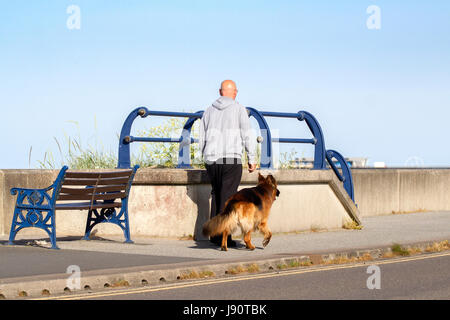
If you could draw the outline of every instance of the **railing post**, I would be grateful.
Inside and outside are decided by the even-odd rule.
[[[201,118],[203,114],[203,110],[195,112],[201,116],[197,118],[192,117],[187,120],[183,128],[181,135],[181,140],[180,144],[179,149],[178,163],[177,168],[191,168],[190,150],[191,140],[191,133],[192,127],[195,121]]]
[[[148,113],[148,109],[144,107],[140,107],[132,111],[126,119],[123,125],[119,139],[118,163],[118,168],[131,168],[130,147],[130,141],[126,141],[125,138],[130,136],[131,128],[134,121],[139,115],[143,118],[147,117]]]
[[[314,164],[313,169],[318,170],[322,170],[327,169],[326,165],[325,156],[326,158],[325,149],[324,137],[320,126],[318,122],[314,116],[310,113],[305,111],[299,111],[297,119],[301,121],[305,120],[314,137],[317,141],[315,145],[314,160]]]
[[[263,115],[257,110],[253,108],[247,107],[246,109],[248,110],[249,116],[253,116],[257,121],[259,125],[262,139],[261,148],[260,167],[263,169],[273,169],[273,161],[272,142],[272,138],[270,130],[268,125]]]

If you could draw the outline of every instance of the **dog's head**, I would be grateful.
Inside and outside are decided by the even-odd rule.
[[[277,188],[277,183],[275,178],[270,174],[265,178],[259,172],[258,174],[258,184],[264,184],[269,185],[272,187],[273,191],[273,199],[274,199],[280,195],[280,191]]]

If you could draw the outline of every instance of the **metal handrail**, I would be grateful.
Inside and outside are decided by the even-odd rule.
[[[325,149],[324,136],[321,128],[316,118],[310,113],[306,111],[300,111],[296,113],[277,112],[259,111],[254,108],[247,107],[248,116],[255,118],[259,126],[261,134],[257,141],[261,144],[261,152],[260,167],[263,169],[273,169],[273,159],[272,142],[285,143],[297,143],[312,144],[314,147],[314,155],[313,170],[323,170],[327,169],[327,161],[340,181],[342,181],[345,189],[354,202],[353,182],[350,167],[341,154],[336,151]],[[191,137],[191,132],[194,122],[203,116],[203,111],[199,111],[194,113],[162,111],[149,110],[145,107],[140,107],[131,112],[123,124],[119,140],[119,151],[118,168],[131,168],[130,149],[130,144],[134,142],[168,142],[180,144],[177,168],[191,168],[190,159],[190,145],[199,141]],[[137,137],[131,136],[131,128],[135,119],[139,117],[144,118],[151,116],[179,117],[189,118],[184,125],[180,138],[142,137]],[[270,129],[265,119],[267,117],[290,118],[295,118],[301,121],[305,121],[313,136],[313,139],[287,138],[272,138]],[[336,158],[342,170],[341,174],[332,159]]]

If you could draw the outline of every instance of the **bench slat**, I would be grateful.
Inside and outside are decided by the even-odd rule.
[[[97,179],[100,175],[103,178],[127,177],[128,177],[132,174],[132,170],[121,170],[123,171],[111,172],[79,172],[67,171],[65,177],[68,178],[82,178],[86,179],[93,178]]]
[[[60,194],[91,194],[91,196],[94,189],[95,188],[70,188],[62,187],[60,191]],[[100,186],[97,186],[96,191],[96,193],[107,192],[118,192],[126,190],[127,185],[123,184],[121,185]]]
[[[119,208],[123,205],[120,202],[92,204],[92,207],[90,202],[86,202],[82,203],[74,203],[56,204],[55,207],[56,210],[87,210],[92,209],[111,208]]]
[[[60,194],[58,198],[58,201],[71,200],[75,201],[80,200],[92,200],[90,199],[97,200],[109,200],[125,198],[127,193],[123,192],[118,192],[116,193],[112,193],[88,195],[89,194],[83,195],[78,194],[76,195],[68,195]]]
[[[96,179],[80,179],[70,178],[64,179],[63,184],[64,185],[93,185],[91,186],[100,185],[109,185],[126,184],[130,181],[128,177],[125,178],[113,178],[103,179],[103,178],[98,180]]]

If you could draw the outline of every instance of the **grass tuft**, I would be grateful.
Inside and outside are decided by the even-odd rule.
[[[251,264],[251,265],[247,267],[247,272],[253,273],[255,272],[259,272],[259,270],[260,270],[258,265],[256,264]]]
[[[437,242],[436,242],[429,246],[424,250],[427,252],[439,252],[443,251],[448,250],[450,249],[450,245],[448,240],[443,240],[445,241]]]
[[[129,282],[123,279],[118,281],[117,281],[111,284],[111,287],[128,287],[130,286]]]
[[[65,165],[74,170],[101,169],[111,169],[117,167],[118,159],[116,146],[113,147],[114,150],[106,150],[102,142],[98,137],[97,122],[95,119],[95,132],[89,139],[92,143],[82,141],[79,124],[75,121],[67,121],[76,126],[77,132],[75,137],[70,136],[64,132],[64,139],[53,137],[55,154],[52,150],[47,150],[44,155],[43,160],[38,160],[37,163],[40,169],[58,169]],[[137,152],[131,153],[131,166],[138,165],[142,168],[176,168],[178,161],[179,143],[167,143],[155,142],[153,143],[138,143]],[[160,125],[151,127],[147,129],[138,130],[137,136],[144,137],[161,137],[178,139],[181,135],[186,119],[181,119],[169,118]],[[198,143],[194,143],[190,145],[190,156],[192,168],[205,168],[199,148]],[[279,163],[279,169],[297,168],[299,166],[295,165],[296,152],[294,150],[289,153],[282,153]],[[199,139],[199,131],[198,124],[194,125],[191,132],[192,138]],[[259,165],[261,151],[261,147],[258,143],[255,151],[257,155],[257,165]],[[30,146],[28,157],[29,167],[31,167],[33,146]],[[245,154],[243,154],[243,167],[247,168],[247,160]],[[117,145],[118,143],[119,135],[117,135]]]
[[[348,221],[344,223],[342,227],[345,229],[352,230],[361,230],[363,228],[362,225],[358,224],[357,222],[352,220],[353,221]]]
[[[395,255],[405,256],[409,256],[411,252],[401,246],[400,244],[393,244],[391,248],[392,253]]]
[[[228,269],[226,273],[228,274],[232,274],[233,275],[243,273],[247,271],[247,269],[241,266],[236,266],[238,267],[231,267]]]
[[[215,273],[211,271],[207,270],[205,271],[199,271],[201,272],[191,271],[183,273],[177,277],[178,280],[195,279],[203,278],[214,277],[215,275]]]

